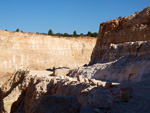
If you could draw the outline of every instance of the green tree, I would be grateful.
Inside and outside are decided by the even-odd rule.
[[[48,35],[53,35],[53,31],[51,29],[48,31]]]
[[[60,33],[56,33],[55,36],[62,36],[64,35]]]
[[[7,31],[7,29],[4,30]]]
[[[63,33],[65,34],[62,36],[67,37],[70,35],[68,33]]]
[[[81,32],[80,36],[84,36],[83,32],[82,34]]]
[[[16,32],[19,32],[20,31],[18,27],[16,30]]]
[[[91,34],[91,37],[97,37],[99,35],[97,34],[99,33],[95,32]]]
[[[77,36],[77,32],[75,30],[73,33],[74,38],[75,37]]]
[[[89,31],[88,30],[87,36],[91,36],[92,33]]]

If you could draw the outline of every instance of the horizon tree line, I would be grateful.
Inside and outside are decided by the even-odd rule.
[[[64,34],[62,33],[58,33],[54,34],[51,28],[48,32],[48,35],[57,36],[70,37],[76,37],[83,36],[96,37],[98,36],[98,33],[96,32],[93,33],[89,31],[88,32],[87,34],[82,34],[84,33],[77,34],[77,32],[75,31],[73,31],[73,34],[64,33]]]
[[[82,34],[84,33],[77,34],[77,33],[74,29],[73,34],[63,33],[53,33],[52,29],[50,29],[47,34],[46,33],[42,33],[36,32],[37,34],[41,34],[47,35],[56,36],[69,37],[80,37],[84,36],[93,37],[97,37],[98,35],[98,33],[96,32],[93,33],[89,31],[88,30],[87,34]],[[19,30],[21,29],[17,28],[16,31],[13,32],[22,32],[22,33],[24,32]],[[8,29],[4,30],[7,31],[7,30]]]

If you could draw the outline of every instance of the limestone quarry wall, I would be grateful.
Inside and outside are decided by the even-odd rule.
[[[23,33],[17,32],[13,33],[0,30],[0,53],[1,51],[0,58],[0,71],[5,71],[17,69],[23,67],[27,67],[31,69],[35,69],[37,70],[42,69],[46,69],[56,67],[68,67],[72,68],[81,66],[89,62],[91,54],[91,53],[96,42],[96,38],[81,37],[77,38],[71,38],[55,37],[43,35],[32,33]]]
[[[73,69],[69,76],[73,76],[72,77],[81,75],[86,78],[91,78],[103,80],[117,81],[121,82],[128,81],[139,81],[143,80],[150,79],[150,72],[149,68],[150,64],[150,6],[142,11],[134,14],[128,17],[120,18],[105,22],[100,25],[100,28],[97,41],[91,56],[90,66]]]
[[[128,17],[120,18],[116,19],[106,22],[100,24],[99,35],[98,34],[98,39],[96,43],[96,45],[93,51],[91,59],[91,64],[100,61],[109,61],[109,59],[105,59],[105,54],[109,54],[110,57],[112,53],[108,53],[108,50],[111,49],[111,44],[118,44],[128,42],[142,41],[146,41],[150,40],[150,7],[149,7],[140,12],[138,12]],[[113,56],[115,53],[112,54]],[[126,53],[128,52],[127,50]]]

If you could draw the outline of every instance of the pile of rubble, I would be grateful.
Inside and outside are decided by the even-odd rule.
[[[118,84],[117,83],[105,82],[98,80],[92,79],[82,78],[82,76],[78,76],[77,78],[74,78],[66,76],[60,76],[38,75],[31,75],[32,71],[20,70],[19,70],[6,82],[2,85],[1,90],[1,112],[9,113],[11,112],[15,113],[16,112],[35,113],[39,113],[48,112],[52,111],[56,113],[60,111],[64,111],[66,113],[79,113],[79,112],[83,113],[88,109],[92,109],[97,111],[97,113],[101,109],[107,110],[111,109],[112,104],[116,102],[123,101],[129,101],[130,97],[132,97],[132,89],[127,87],[123,88]],[[88,107],[90,106],[94,106],[92,108]],[[57,107],[57,106],[61,106],[62,107]]]

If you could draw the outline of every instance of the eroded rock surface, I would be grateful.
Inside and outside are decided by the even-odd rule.
[[[150,72],[149,68],[150,64],[150,15],[150,6],[142,11],[134,14],[128,17],[120,18],[105,22],[100,25],[100,28],[98,37],[97,42],[92,54],[91,60],[90,62],[91,66],[77,68],[70,71],[70,75],[68,76],[76,76],[83,75],[83,77],[89,78],[93,78],[103,80],[118,81],[122,82],[127,81],[139,81],[147,79],[150,79]]]
[[[138,44],[138,46],[135,45],[130,46],[131,47],[121,48],[121,47],[119,48],[115,51],[110,51],[117,48],[115,44],[122,44],[128,42],[142,41],[146,41],[150,40],[150,31],[149,33],[150,27],[150,7],[149,7],[140,12],[138,12],[128,17],[120,18],[116,19],[106,22],[100,24],[99,34],[98,37],[96,45],[93,51],[91,59],[91,63],[94,63],[104,61],[111,61],[122,56],[124,56],[124,53],[128,54],[130,52],[133,56],[131,57],[136,57],[136,52],[140,51],[143,52],[140,45],[142,44]],[[126,45],[127,44],[123,45],[126,46]],[[135,46],[137,47],[135,48],[134,46]]]
[[[108,112],[115,113],[125,113],[130,112],[135,113],[133,112],[140,113],[149,113],[150,111],[149,107],[150,101],[150,86],[149,81],[145,82],[136,83],[130,84],[124,84],[116,85],[116,83],[105,82],[101,81],[102,85],[100,87],[91,83],[87,83],[78,81],[77,78],[65,77],[65,78],[49,76],[49,73],[45,72],[38,74],[36,73],[40,72],[30,71],[31,72],[25,71],[18,71],[2,86],[1,99],[1,113],[45,113],[49,112],[56,113],[61,113],[58,111],[62,111],[65,113],[71,112],[78,113],[110,113]],[[122,102],[120,95],[120,88],[133,88],[133,92],[132,97],[128,97],[128,102]],[[124,94],[131,96],[126,90]],[[94,80],[97,81],[99,80]]]
[[[96,38],[84,37],[77,37],[79,38],[72,37],[68,38],[43,35],[33,33],[29,33],[13,32],[15,33],[0,30],[0,48],[1,52],[0,57],[0,72],[11,72],[15,70],[16,69],[17,70],[23,67],[24,68],[28,67],[28,68],[36,70],[43,70],[55,67],[68,67],[73,68],[81,66],[88,63],[90,61],[90,57],[92,52],[92,50],[96,42]]]
[[[78,81],[77,80],[76,78],[66,77],[62,79],[61,77],[55,77],[43,74],[38,74],[32,75],[36,72],[29,71],[31,72],[25,71],[17,71],[8,81],[4,83],[1,89],[2,90],[1,99],[1,112],[4,113],[13,113],[17,112],[26,113],[35,113],[37,109],[42,110],[41,113],[47,105],[52,104],[50,101],[46,105],[45,100],[47,98],[52,98],[55,100],[60,99],[72,102],[73,100],[73,103],[64,104],[62,107],[62,111],[63,110],[65,109],[63,107],[68,106],[72,106],[73,107],[69,109],[75,109],[79,112],[80,107],[79,109],[78,102],[82,108],[83,107],[89,105],[93,105],[98,108],[102,108],[104,109],[111,108],[111,106],[113,102],[113,98],[114,98],[111,92],[103,87],[99,87],[96,85],[91,84]],[[54,106],[61,106],[61,102],[60,104],[57,100]],[[106,82],[103,83],[101,80],[101,82],[104,86]],[[76,97],[72,99],[71,98],[71,97],[70,96]],[[45,103],[41,106],[41,102]],[[61,107],[60,109],[56,109],[57,112],[57,110],[61,110]],[[49,97],[48,95],[54,95]],[[77,101],[75,103],[75,99],[76,98]],[[60,97],[56,98],[58,97],[56,96],[62,96]],[[101,94],[102,95],[97,95],[97,94]],[[69,96],[70,97],[65,97],[65,96]],[[69,111],[64,112],[68,113]]]

